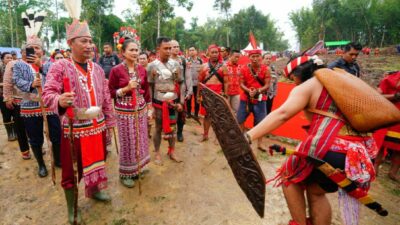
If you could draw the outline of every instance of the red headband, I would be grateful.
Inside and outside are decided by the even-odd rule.
[[[213,50],[214,48],[217,49],[218,53],[218,62],[222,62],[223,61],[222,56],[220,52],[220,49],[217,45],[213,44],[209,46],[207,52],[209,55],[212,48]]]
[[[261,55],[262,54],[262,50],[260,49],[254,49],[250,50],[246,50],[246,51],[248,54],[248,56],[250,56],[254,54],[260,54]]]
[[[213,44],[209,46],[208,49],[208,53],[211,49],[216,48],[218,51],[219,53],[220,49],[217,45]]]
[[[284,70],[285,76],[288,77],[291,72],[297,67],[309,61],[312,58],[309,56],[301,56],[296,58],[289,63],[287,65]]]

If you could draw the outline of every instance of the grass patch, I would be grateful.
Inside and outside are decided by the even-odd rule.
[[[125,219],[114,219],[111,223],[111,225],[123,225],[128,224],[128,221]]]
[[[272,157],[268,154],[270,153],[265,152],[261,152],[259,153],[257,158],[259,158],[261,160],[265,161],[271,158]]]
[[[394,196],[400,197],[400,189],[398,188],[392,188],[390,192],[392,193],[390,194],[396,195]]]

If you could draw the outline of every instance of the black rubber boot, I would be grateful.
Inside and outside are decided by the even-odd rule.
[[[60,168],[61,167],[60,154],[60,144],[53,144],[52,147],[53,154],[54,164],[55,166]]]
[[[14,124],[12,123],[10,124],[5,124],[6,132],[7,130],[8,141],[13,141],[17,140],[17,138],[14,132],[13,133],[13,128]]]
[[[15,129],[17,129],[16,126],[15,122],[14,122],[11,127],[12,127],[12,131],[13,137],[16,139],[14,140],[18,140],[17,130]]]
[[[38,163],[38,173],[39,177],[46,177],[48,174],[47,169],[44,162],[43,157],[42,148],[40,147],[32,147],[32,150],[36,159]]]
[[[72,188],[68,189],[64,189],[64,191],[67,203],[68,215],[68,220],[70,224],[73,224],[74,222],[74,189]],[[78,209],[77,218],[77,222],[79,225],[82,221],[80,212]]]
[[[183,132],[184,123],[182,121],[178,121],[177,124],[177,140],[178,142],[182,142],[184,141]]]
[[[183,142],[184,140],[182,132],[177,132],[177,141],[179,142]]]

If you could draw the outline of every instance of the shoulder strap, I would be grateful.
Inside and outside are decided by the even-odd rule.
[[[203,83],[207,83],[211,78],[211,77],[216,76],[219,81],[223,84],[224,82],[223,77],[222,77],[218,74],[218,70],[222,67],[222,64],[217,64],[217,66],[216,67],[212,67],[211,63],[209,61],[208,64],[210,69],[209,73],[210,75],[204,79]]]
[[[264,86],[265,84],[263,80],[259,77],[253,69],[249,63],[248,65],[247,65],[251,73],[251,74],[257,81],[261,86]],[[260,69],[261,71],[261,66]]]
[[[318,114],[321,115],[343,121],[343,118],[340,117],[332,113],[321,110],[314,108],[307,108],[306,110],[312,113]]]

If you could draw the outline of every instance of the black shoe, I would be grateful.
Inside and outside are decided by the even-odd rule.
[[[13,125],[15,124],[5,124],[6,132],[7,130],[8,141],[13,141],[17,140],[17,139],[13,131]]]
[[[60,153],[60,144],[53,144],[52,147],[53,154],[54,164],[55,166],[61,168]]]
[[[46,177],[48,174],[43,158],[42,148],[40,147],[32,147],[32,150],[37,161],[38,165],[38,173],[39,177]]]
[[[186,118],[191,118],[193,116],[189,113],[186,113]]]
[[[183,134],[181,133],[177,133],[177,141],[179,142],[183,142],[184,141]]]
[[[45,177],[49,174],[48,173],[47,169],[45,165],[43,165],[39,166],[39,168],[38,173],[39,177]]]

